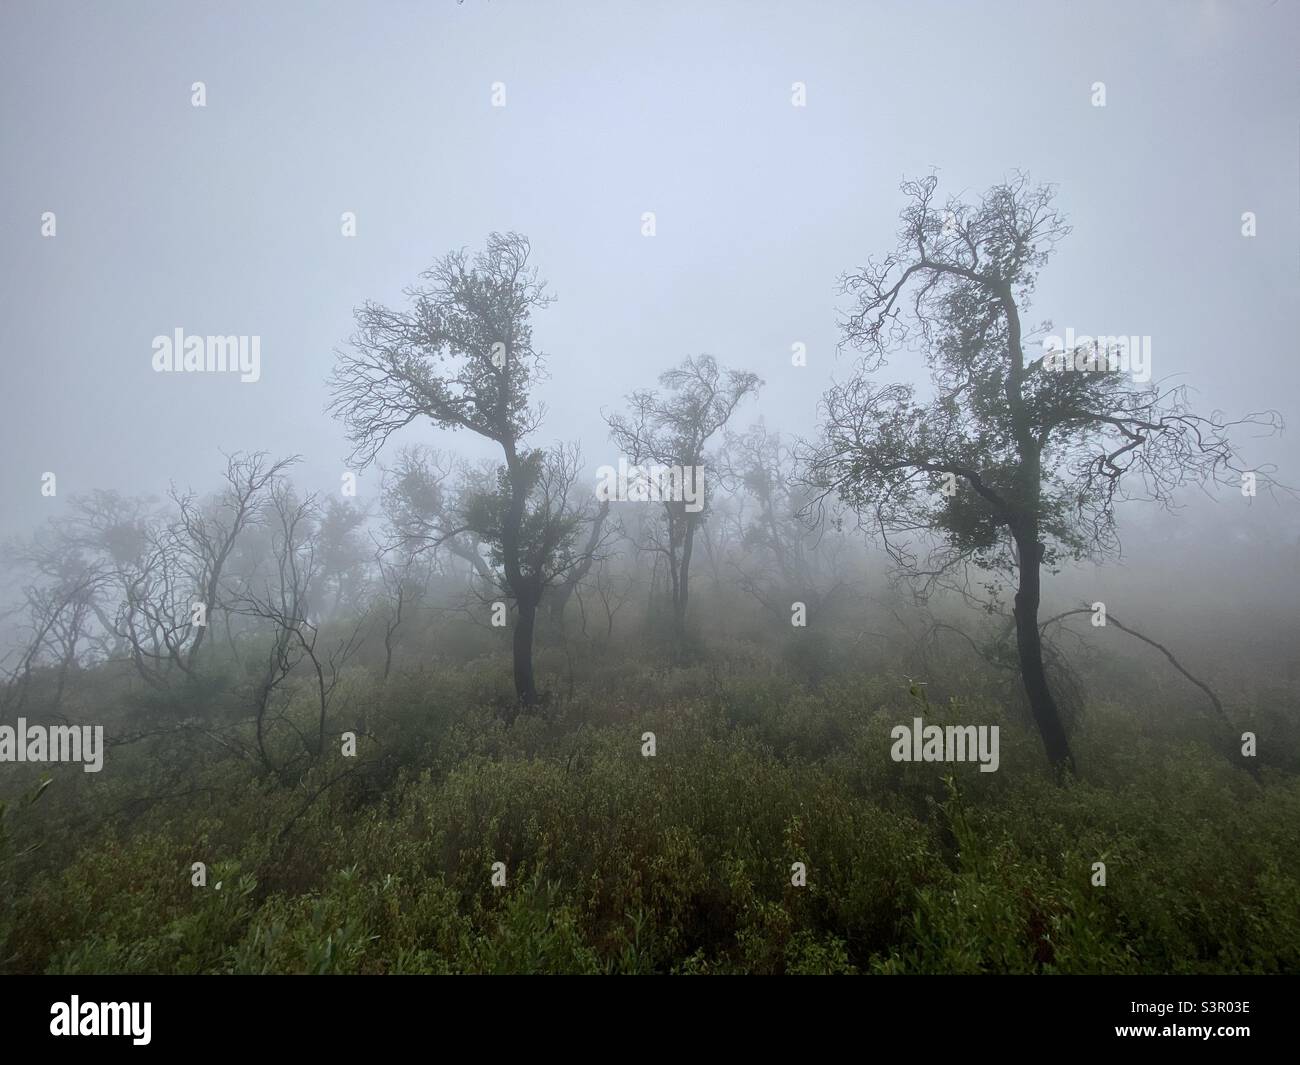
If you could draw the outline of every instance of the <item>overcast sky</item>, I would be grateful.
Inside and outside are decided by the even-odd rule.
[[[26,531],[70,496],[96,487],[159,495],[169,483],[214,488],[224,448],[303,454],[302,483],[337,492],[347,450],[341,426],[323,411],[334,351],[352,332],[352,308],[367,298],[400,305],[402,288],[450,248],[479,246],[492,229],[525,232],[557,302],[535,320],[535,342],[549,354],[548,419],[535,440],[579,439],[591,465],[617,461],[600,415],[690,353],[758,371],[767,387],[740,419],[811,433],[821,392],[853,362],[836,351],[837,275],[893,248],[902,179],[938,170],[942,191],[977,193],[1018,167],[1054,184],[1074,230],[1044,275],[1030,318],[1088,333],[1151,335],[1154,376],[1186,375],[1206,411],[1274,407],[1299,426],[1297,3],[1292,1],[1079,3],[619,2],[115,3],[5,2],[0,10],[0,336],[4,373],[0,412],[0,532]],[[153,372],[151,339],[180,327],[188,333],[261,336],[261,380]],[[490,453],[476,441],[419,424],[400,437],[475,455]],[[1287,464],[1297,483],[1294,432],[1247,453]],[[43,472],[58,474],[58,500],[40,495]],[[807,344],[808,367],[790,366],[792,343]],[[356,212],[357,237],[340,235],[342,212]],[[807,107],[791,106],[792,82],[806,83]],[[1241,236],[1244,211],[1256,212],[1257,237]],[[206,83],[206,107],[191,106],[193,82]],[[644,211],[656,212],[657,235],[641,236]],[[914,360],[899,358],[891,373],[916,377]],[[57,215],[57,236],[41,236],[45,211]],[[492,83],[505,83],[506,107],[492,107]],[[1105,83],[1106,106],[1093,106],[1094,82]]]

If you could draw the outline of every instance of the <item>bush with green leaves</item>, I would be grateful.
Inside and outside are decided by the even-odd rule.
[[[0,969],[28,973],[1189,973],[1300,972],[1300,782],[1283,767],[1265,767],[1257,780],[1230,763],[1198,728],[1142,718],[1113,700],[1091,706],[1074,739],[1084,774],[1061,787],[1044,769],[1036,735],[979,677],[942,698],[905,679],[842,667],[813,679],[740,642],[673,669],[634,655],[591,664],[566,697],[505,727],[499,709],[511,689],[501,657],[390,678],[349,677],[349,701],[365,711],[355,760],[334,749],[290,781],[267,773],[233,743],[216,750],[191,729],[113,749],[99,780],[62,766],[31,803],[35,778],[19,781],[0,820]],[[1002,736],[1000,769],[890,761],[890,727],[912,720],[998,724]],[[208,887],[190,884],[194,861],[208,864]],[[656,756],[642,756],[643,733],[656,734]],[[794,862],[806,865],[806,886],[791,883]],[[1106,886],[1094,886],[1094,862],[1106,863]],[[505,885],[491,883],[496,862],[505,864]]]

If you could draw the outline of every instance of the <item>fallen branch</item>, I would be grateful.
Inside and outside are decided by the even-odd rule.
[[[1165,646],[1118,621],[1113,614],[1106,613],[1106,625],[1111,625],[1139,639],[1160,651],[1179,672],[1208,696],[1221,720],[1231,729],[1235,728],[1234,724],[1228,716],[1219,698],[1209,686],[1185,669]],[[1040,633],[1050,625],[1072,615],[1093,613],[1092,608],[1084,607],[1066,611],[1044,621],[1040,626]]]

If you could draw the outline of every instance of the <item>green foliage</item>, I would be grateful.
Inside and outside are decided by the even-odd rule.
[[[936,686],[838,670],[816,683],[739,643],[701,665],[667,670],[642,660],[614,660],[550,713],[502,726],[497,708],[509,679],[492,663],[377,681],[349,679],[368,719],[355,764],[332,754],[290,784],[266,777],[252,760],[173,742],[152,751],[124,747],[92,784],[68,772],[0,816],[0,968],[7,972],[104,973],[1184,973],[1300,971],[1300,782],[1280,769],[1265,769],[1260,783],[1227,762],[1207,741],[1138,723],[1122,705],[1094,705],[1074,738],[1086,777],[1060,788],[1044,770],[1038,740],[1011,708],[983,695],[941,698]],[[931,723],[986,721],[1003,730],[998,773],[889,761],[890,727],[919,714]],[[208,887],[191,886],[192,862],[208,863]],[[657,757],[641,756],[642,732],[656,733]],[[792,885],[792,863],[806,863],[807,886]],[[1107,886],[1091,884],[1095,861],[1106,862]],[[492,863],[506,864],[506,886],[491,885]],[[160,769],[159,752],[184,761],[183,769]]]

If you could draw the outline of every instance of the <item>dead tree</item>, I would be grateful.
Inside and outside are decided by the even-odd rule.
[[[316,495],[298,499],[288,482],[278,477],[271,485],[269,507],[273,524],[275,571],[259,588],[247,588],[232,600],[231,608],[265,623],[270,631],[265,665],[254,692],[254,718],[257,748],[265,768],[282,774],[287,766],[277,766],[268,745],[272,711],[283,686],[296,671],[305,671],[314,690],[317,721],[314,738],[310,740],[286,717],[282,718],[297,733],[307,755],[317,760],[323,754],[330,706],[343,666],[360,645],[361,620],[351,631],[326,648],[321,645],[319,626],[308,617],[314,582],[320,575],[318,536],[321,514]]]

